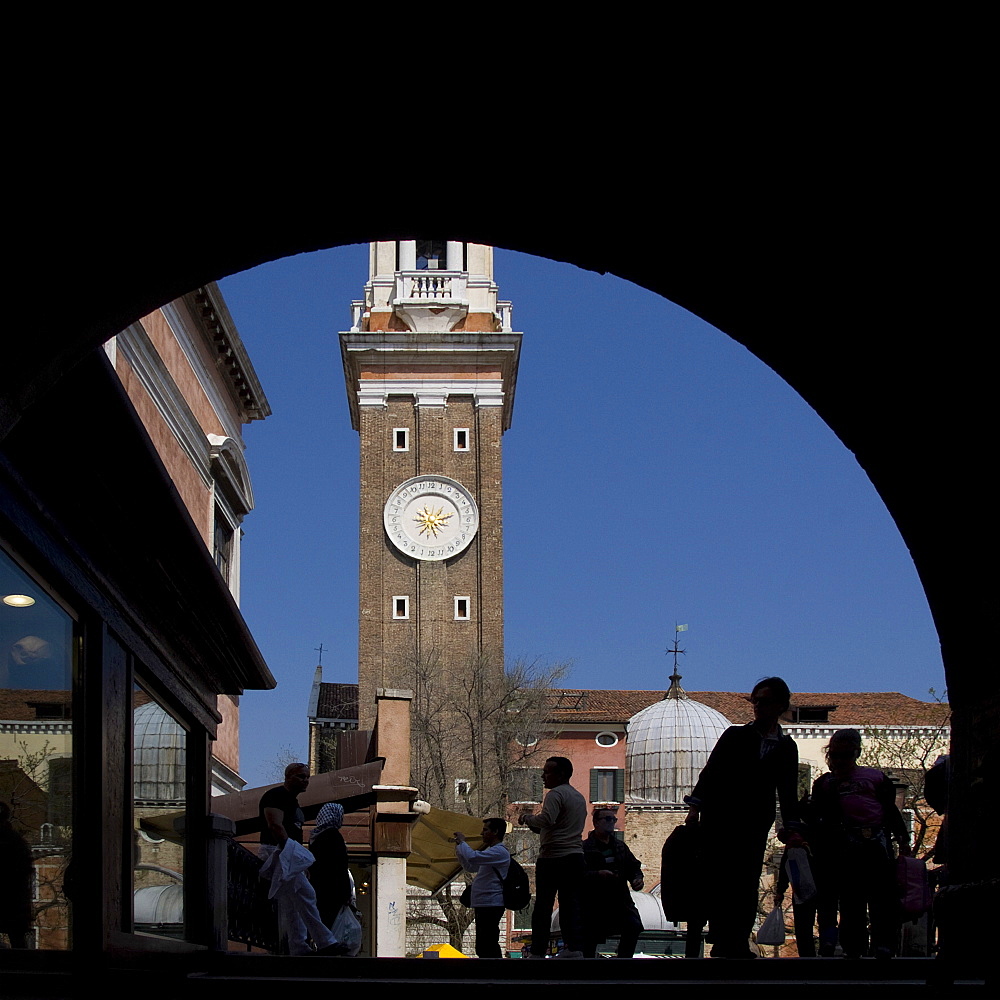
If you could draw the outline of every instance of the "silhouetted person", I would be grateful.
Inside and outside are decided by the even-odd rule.
[[[781,678],[771,677],[757,682],[750,696],[755,718],[753,723],[728,728],[719,739],[692,793],[684,799],[690,807],[686,822],[701,828],[712,958],[756,958],[747,943],[757,914],[759,885],[768,833],[775,819],[775,792],[779,798],[783,823],[798,822],[797,786],[798,753],[795,741],[783,733],[778,721],[791,702],[788,686]]]
[[[891,958],[899,925],[892,840],[896,840],[900,853],[910,855],[909,835],[895,801],[895,787],[884,771],[856,764],[862,748],[861,733],[853,728],[835,732],[825,750],[830,771],[814,782],[812,798],[823,855],[830,858],[830,869],[838,898],[840,942],[846,958],[858,958],[868,952],[870,919],[872,944],[876,958]]]
[[[545,958],[548,948],[552,913],[556,896],[560,905],[560,926],[565,946],[556,958],[583,958],[580,904],[581,883],[584,871],[582,836],[587,814],[586,799],[568,783],[573,771],[572,763],[565,757],[550,757],[543,767],[543,783],[547,791],[540,813],[522,813],[519,821],[540,835],[540,849],[536,864],[536,900],[532,918],[532,940],[528,958]]]
[[[348,862],[347,846],[340,831],[344,817],[344,808],[338,803],[330,802],[321,807],[308,846],[316,859],[309,870],[311,882],[316,893],[318,909],[324,924],[331,928],[341,908],[351,904],[352,893]]]
[[[475,913],[476,941],[475,945],[477,958],[502,958],[503,954],[499,942],[499,923],[504,913],[503,880],[507,875],[510,865],[510,853],[502,842],[506,832],[506,822],[499,818],[490,818],[483,821],[481,850],[475,851],[467,844],[465,835],[458,831],[454,833],[456,844],[456,855],[465,870],[477,873],[471,885],[470,900]]]
[[[314,861],[309,857],[307,864],[292,850],[285,856],[296,860],[294,864],[284,865],[281,859],[272,856],[284,854],[289,841],[298,846],[308,858],[308,853],[302,848],[304,815],[298,804],[298,795],[308,787],[310,775],[307,764],[298,762],[287,765],[283,784],[265,792],[258,803],[261,826],[261,855],[266,861],[260,873],[272,881],[271,895],[276,905],[281,943],[291,955],[311,955],[308,941],[311,936],[318,952],[322,952],[333,944],[333,935],[320,917],[316,902],[316,894],[303,871]]]
[[[12,826],[10,805],[0,801],[0,932],[7,935],[11,948],[23,949],[28,947],[28,937],[31,921],[31,894],[32,858],[30,849],[24,839]]]
[[[612,934],[619,933],[618,958],[632,958],[638,939],[644,928],[629,889],[641,890],[644,884],[640,862],[626,845],[614,835],[617,819],[616,810],[606,807],[596,807],[592,813],[593,829],[583,843],[586,871],[583,900],[584,957],[595,957],[597,944]]]
[[[798,957],[816,957],[814,926],[818,919],[820,955],[828,957],[833,955],[837,939],[837,899],[829,868],[829,858],[824,856],[821,840],[810,835],[808,845],[796,831],[786,836],[786,849],[783,853],[775,893],[775,905],[781,907],[791,883],[788,867],[789,847],[803,847],[807,850],[810,869],[816,892],[812,899],[805,901],[792,900],[793,916]],[[810,796],[806,794],[799,800],[800,818],[807,830],[815,828]]]

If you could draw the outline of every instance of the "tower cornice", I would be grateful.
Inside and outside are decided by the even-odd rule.
[[[389,332],[367,333],[350,331],[340,333],[341,353],[353,428],[359,429],[359,411],[362,406],[384,405],[390,395],[413,395],[419,405],[447,405],[448,395],[473,395],[477,406],[501,406],[503,410],[503,431],[510,429],[522,334],[515,332]]]

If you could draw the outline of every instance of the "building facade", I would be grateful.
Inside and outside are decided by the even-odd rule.
[[[239,786],[238,697],[246,687],[273,687],[273,681],[238,611],[239,522],[253,504],[243,451],[242,424],[267,415],[268,406],[217,289],[211,283],[143,317],[64,374],[58,391],[39,397],[4,439],[0,467],[0,796],[12,806],[14,828],[30,847],[34,865],[32,884],[33,945],[43,949],[141,950],[155,933],[158,947],[216,947],[225,931],[213,919],[222,885],[208,874],[220,848],[208,812],[211,793]],[[136,889],[172,889],[173,913],[168,932],[137,901]]]
[[[253,489],[245,456],[244,425],[270,416],[271,409],[218,285],[212,281],[132,323],[104,347],[171,480],[237,605],[240,597],[240,558],[243,518],[254,508]],[[239,774],[239,698],[220,695],[216,707],[223,720],[213,747],[212,794],[217,795],[239,790],[245,784]]]

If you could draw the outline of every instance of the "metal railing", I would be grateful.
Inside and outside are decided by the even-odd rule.
[[[228,839],[227,852],[228,940],[266,949],[276,954],[278,950],[278,931],[276,915],[268,895],[269,883],[258,875],[263,861],[234,839]]]

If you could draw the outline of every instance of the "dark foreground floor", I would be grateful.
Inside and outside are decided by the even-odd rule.
[[[0,952],[0,999],[5,1000],[81,1000],[99,988],[101,997],[123,993],[145,1000],[208,1000],[287,996],[304,991],[395,985],[407,990],[431,987],[435,998],[479,998],[486,994],[500,995],[530,984],[544,986],[547,996],[576,996],[590,984],[688,987],[699,994],[722,985],[738,985],[742,995],[829,993],[834,990],[853,995],[937,996],[955,992],[984,992],[987,973],[996,982],[985,961],[979,968],[953,968],[933,959],[898,959],[889,961],[830,959],[762,959],[744,962],[717,960],[590,960],[533,962],[520,960],[283,958],[260,955],[181,954],[93,960],[77,955],[37,952]]]

